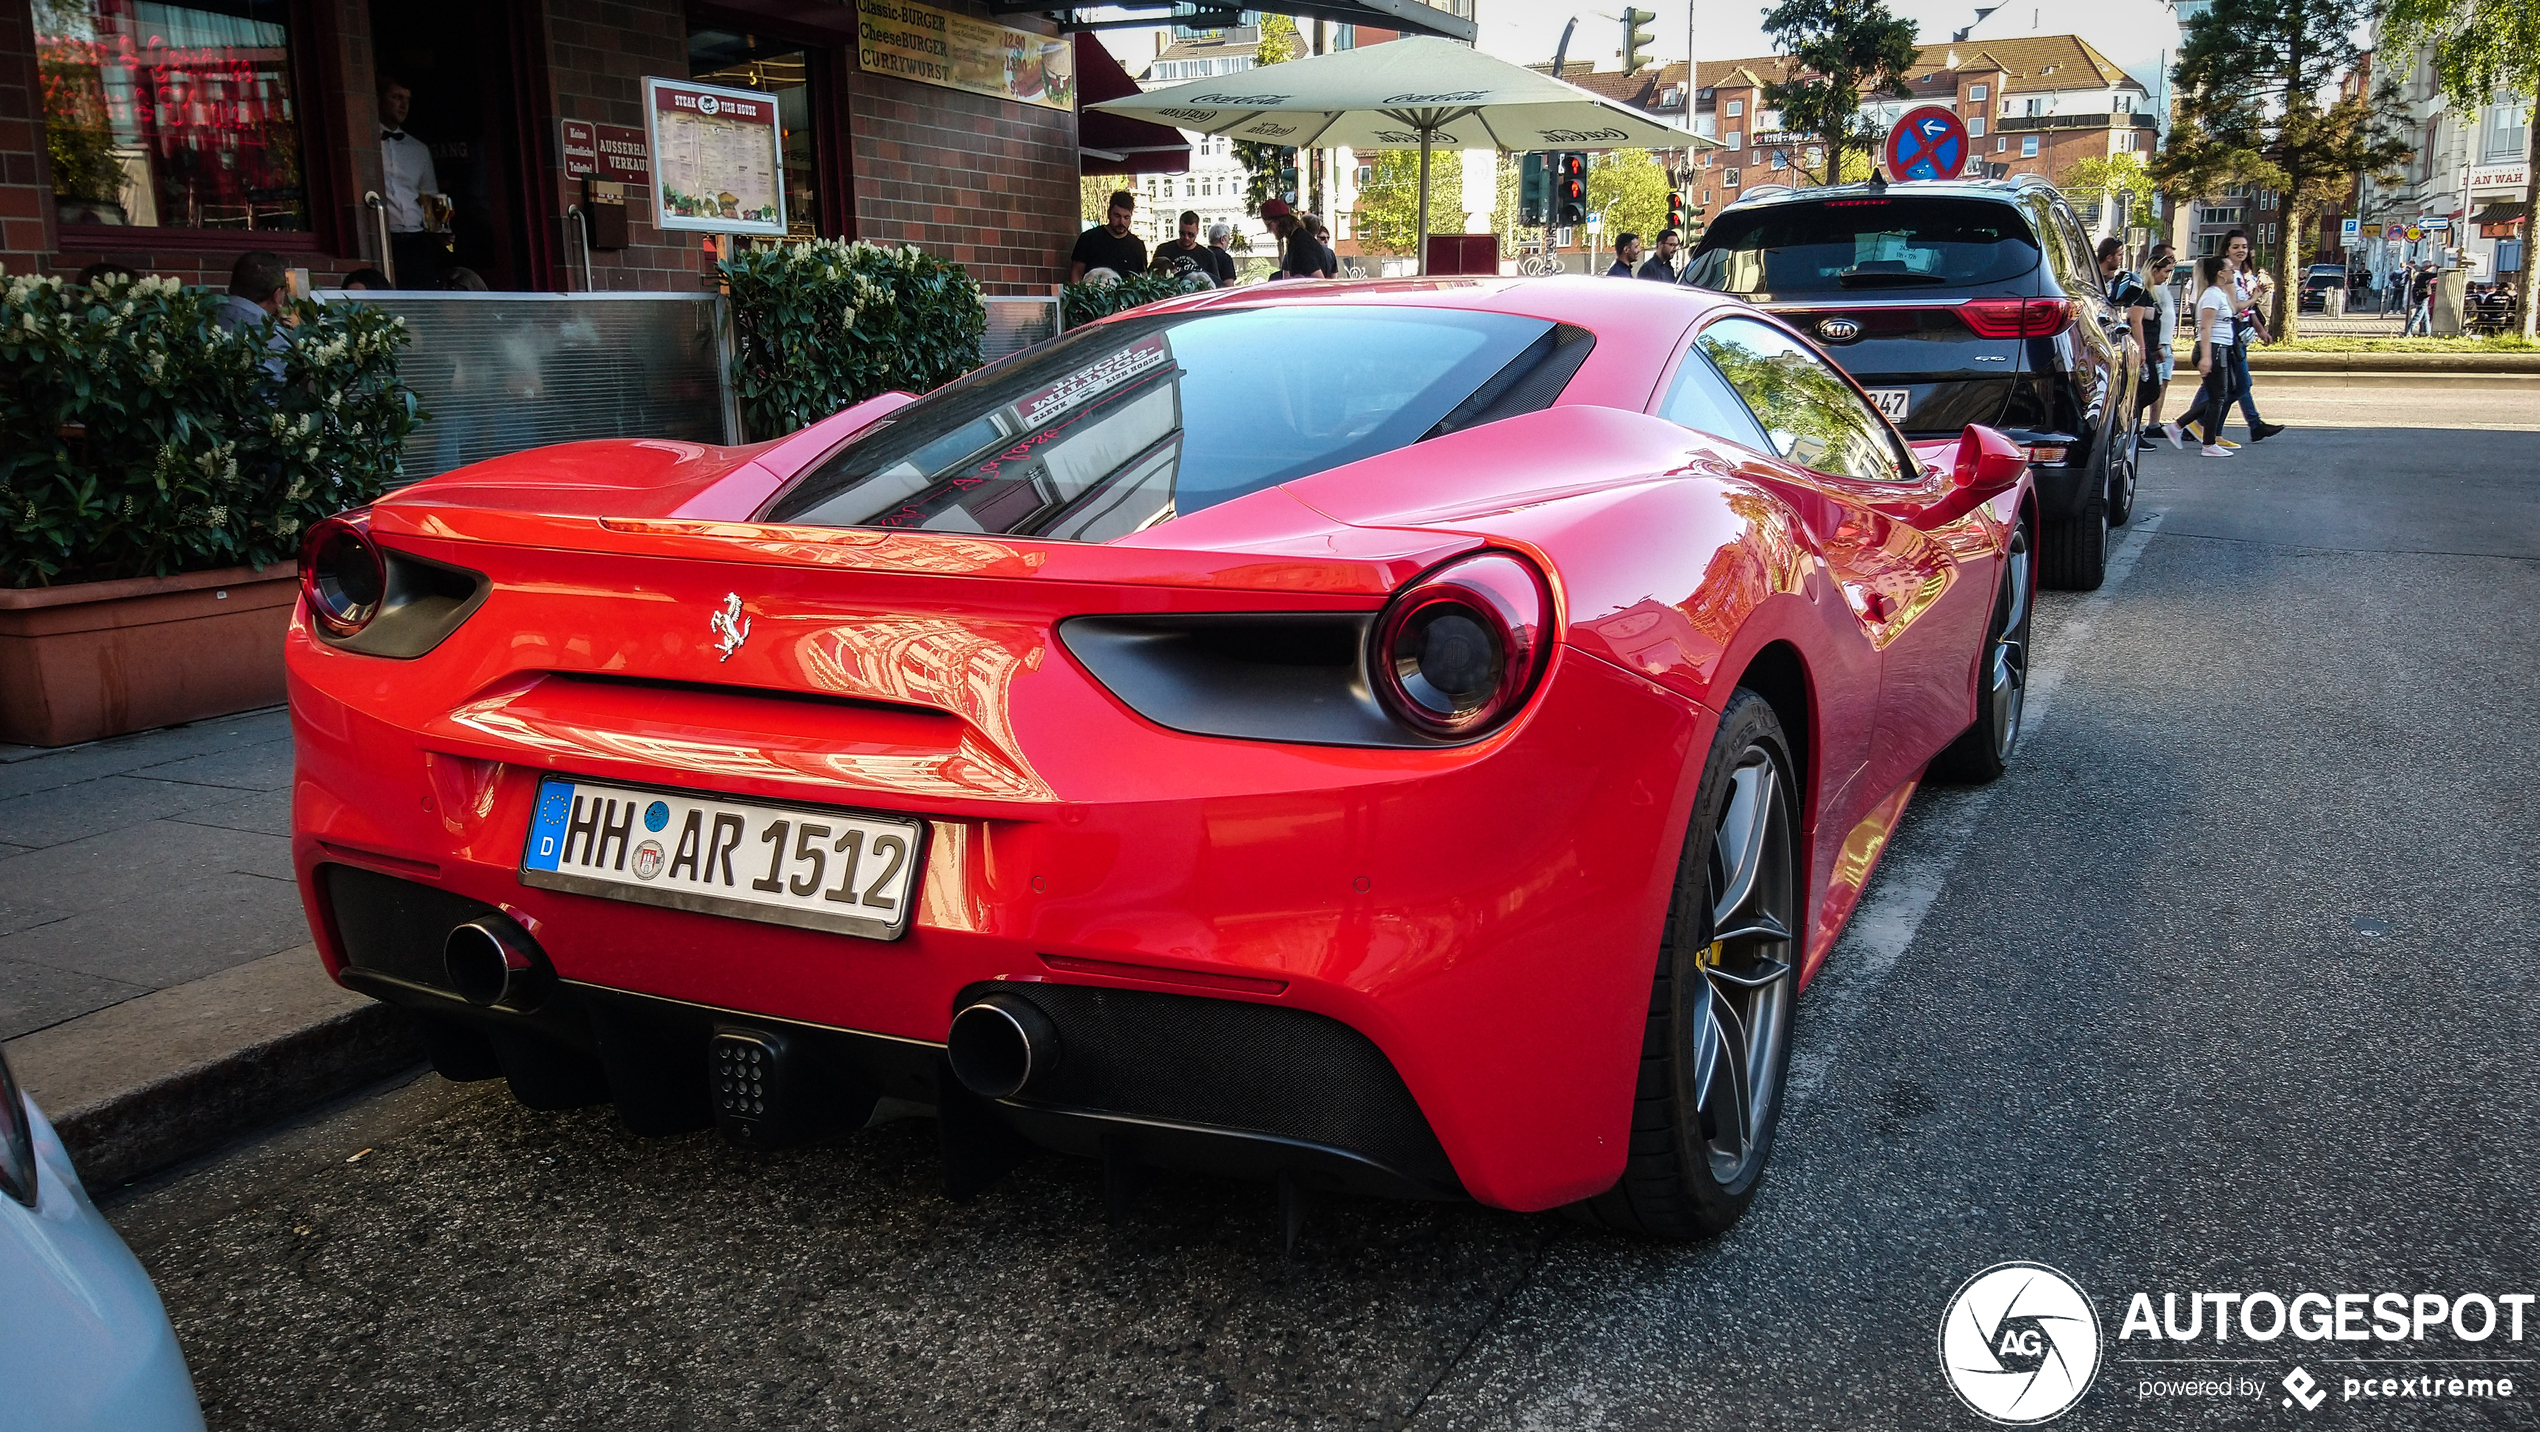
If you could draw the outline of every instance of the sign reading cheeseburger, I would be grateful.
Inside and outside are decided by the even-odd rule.
[[[908,0],[858,0],[858,65],[863,71],[991,96],[1047,108],[1067,110],[1075,106],[1074,52],[1070,40],[1039,35]]]

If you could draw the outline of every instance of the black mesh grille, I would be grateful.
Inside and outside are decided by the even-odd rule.
[[[1369,1038],[1337,1020],[1292,1008],[1202,997],[1058,984],[993,983],[967,990],[964,1002],[994,991],[1020,996],[1040,1008],[1059,1029],[1062,1053],[1055,1067],[1029,1087],[1019,1102],[1058,1108],[1106,1112],[1269,1134],[1349,1151],[1433,1184],[1455,1185],[1454,1172],[1428,1123],[1392,1065]]]
[[[448,988],[442,951],[449,931],[460,923],[495,912],[494,907],[447,891],[353,867],[328,863],[318,870],[347,960],[354,966],[434,989]]]

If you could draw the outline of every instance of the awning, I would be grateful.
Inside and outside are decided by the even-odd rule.
[[[1111,113],[1088,110],[1085,106],[1141,93],[1138,85],[1094,34],[1079,32],[1073,36],[1077,82],[1080,164],[1082,174],[1188,173],[1190,166],[1190,145],[1178,129]]]
[[[2529,216],[2530,207],[2527,203],[2519,201],[2498,201],[2489,203],[2469,217],[2468,222],[2487,224],[2507,224],[2521,221]]]

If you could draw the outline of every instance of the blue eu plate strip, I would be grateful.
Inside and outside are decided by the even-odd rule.
[[[541,782],[539,799],[522,865],[522,869],[556,870],[572,808],[575,786],[570,782],[549,778]]]

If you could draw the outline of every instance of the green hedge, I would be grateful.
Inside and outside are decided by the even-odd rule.
[[[1195,277],[1181,278],[1152,274],[1127,276],[1114,283],[1071,283],[1062,290],[1062,316],[1065,327],[1072,328],[1123,310],[1164,299],[1206,290],[1210,285]]]
[[[732,374],[749,433],[756,439],[775,438],[892,389],[925,392],[979,366],[986,320],[980,289],[963,268],[909,247],[826,240],[742,252],[721,265],[739,335]]]
[[[401,445],[422,414],[397,380],[397,351],[407,342],[402,320],[365,305],[300,302],[287,309],[279,384],[267,374],[274,323],[232,337],[212,322],[222,295],[154,277],[105,281],[85,290],[48,276],[15,276],[0,299],[0,578],[15,587],[162,575],[290,560],[309,522],[374,499],[397,475]]]

